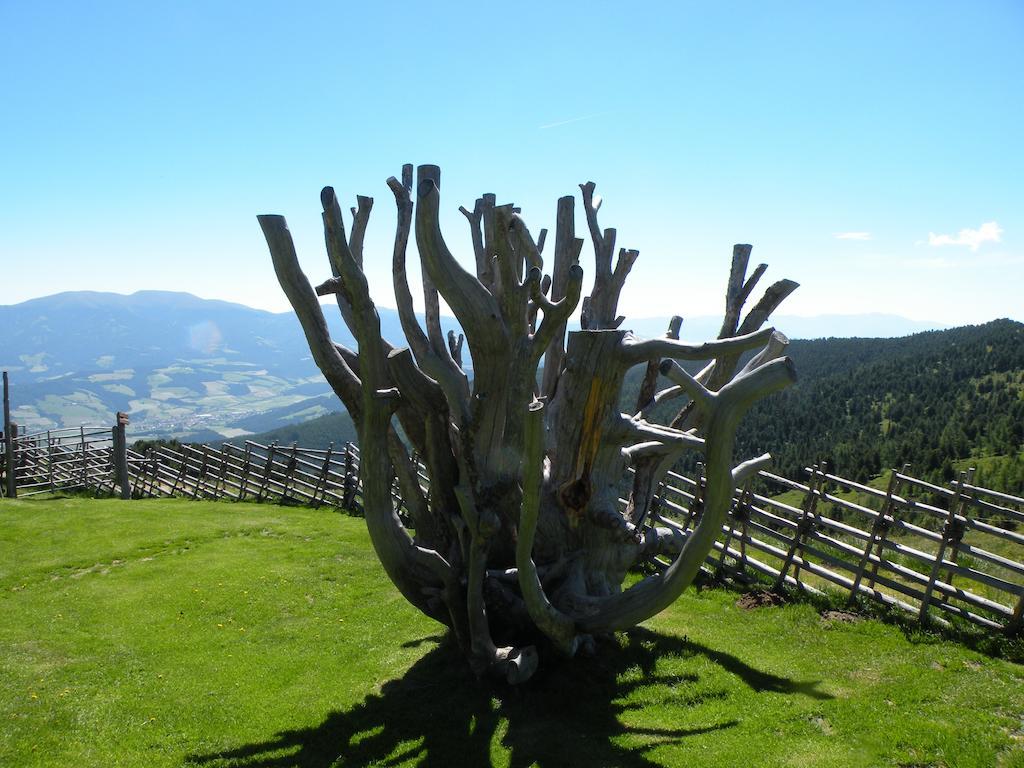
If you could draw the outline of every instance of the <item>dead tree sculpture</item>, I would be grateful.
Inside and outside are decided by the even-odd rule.
[[[476,269],[467,271],[451,254],[438,227],[440,168],[420,165],[413,198],[413,168],[406,164],[400,177],[387,179],[399,211],[393,253],[394,292],[408,348],[396,348],[385,342],[363,270],[363,241],[373,200],[359,195],[348,235],[333,188],[321,191],[326,245],[333,277],[314,289],[301,271],[284,217],[259,216],[279,281],[300,320],[314,359],[358,426],[366,523],[374,548],[389,577],[412,605],[449,627],[477,673],[500,674],[513,683],[527,679],[537,666],[537,644],[571,655],[596,634],[628,628],[665,609],[693,581],[720,531],[736,485],[770,460],[767,455],[733,465],[734,432],[742,415],[756,400],[796,380],[783,335],[761,325],[797,284],[787,280],[773,284],[741,322],[740,311],[766,267],[762,263],[747,279],[748,245],[735,245],[722,329],[717,340],[696,344],[679,341],[680,318],[674,318],[664,339],[642,340],[619,328],[618,299],[638,251],[615,248],[616,231],[598,226],[599,199],[592,182],[581,185],[583,208],[595,251],[593,292],[582,301],[581,330],[566,333],[567,322],[580,300],[584,272],[578,262],[584,240],[576,238],[573,195],[558,200],[551,272],[543,274],[546,230],[534,238],[513,205],[497,205],[493,194],[484,194],[466,215],[473,244]],[[706,478],[703,513],[691,533],[657,515],[650,503],[666,470],[686,451],[702,452]],[[358,345],[358,354],[332,342],[316,295],[332,294]],[[416,319],[406,271],[407,241],[414,231],[423,273],[425,330]],[[621,386],[628,369],[646,364],[645,379],[634,416],[620,411]],[[650,405],[678,395],[689,399],[670,427],[647,421]],[[671,565],[623,590],[628,568],[657,556],[670,557]],[[438,296],[446,300],[466,335],[442,335]],[[393,507],[391,489],[396,479],[408,508],[413,530],[405,528]],[[636,470],[627,509],[619,508],[620,487],[630,463]],[[423,490],[409,451],[421,457],[431,482]],[[696,376],[686,372],[677,360],[710,360]],[[675,384],[655,393],[659,371]],[[464,364],[467,348],[473,364],[471,380]],[[740,368],[744,353],[757,352]]]

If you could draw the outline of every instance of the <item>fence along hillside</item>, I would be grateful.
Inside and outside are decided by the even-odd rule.
[[[992,630],[1013,634],[1021,632],[1024,605],[1024,498],[972,485],[972,472],[964,473],[946,489],[912,477],[908,467],[892,472],[885,491],[842,478],[817,465],[806,469],[806,483],[764,471],[736,491],[729,517],[706,565],[709,570],[742,578],[754,574],[817,593],[826,586],[907,611],[923,621],[955,617]],[[22,497],[65,489],[113,495],[126,489],[131,498],[181,496],[196,499],[228,499],[332,507],[358,514],[361,503],[358,449],[350,443],[339,449],[315,450],[246,441],[243,445],[161,447],[144,454],[125,448],[128,484],[119,483],[113,429],[84,428],[55,430],[20,436],[11,441],[17,494]],[[705,481],[698,468],[695,478],[670,472],[657,497],[651,521],[689,533],[701,517]],[[395,501],[401,515],[404,502],[395,488]],[[426,490],[427,475],[420,471],[421,486]]]

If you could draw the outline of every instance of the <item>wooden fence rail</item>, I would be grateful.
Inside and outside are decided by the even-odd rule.
[[[885,491],[831,474],[824,465],[806,468],[806,483],[762,471],[756,481],[736,490],[729,516],[706,566],[742,578],[756,573],[774,582],[817,592],[827,585],[848,592],[851,601],[861,598],[899,608],[927,621],[940,621],[951,615],[992,630],[1020,633],[1024,618],[1024,498],[974,486],[972,473],[963,473],[946,488],[910,476],[908,467],[892,472]],[[127,448],[128,483],[133,497],[175,496],[331,507],[360,512],[359,453],[353,444],[321,450],[246,441],[241,445],[162,447],[144,455]],[[86,490],[99,494],[118,493],[111,429],[80,428],[40,432],[15,438],[12,446],[18,495],[25,496],[59,490]],[[687,535],[700,520],[704,482],[699,466],[695,478],[670,471],[650,512],[652,523],[677,527]],[[396,488],[395,504],[404,517],[404,503]],[[427,487],[426,469],[420,464],[420,485]]]

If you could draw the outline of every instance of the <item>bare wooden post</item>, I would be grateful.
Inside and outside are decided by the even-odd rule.
[[[87,475],[86,452],[86,444],[84,432],[84,424],[80,428],[80,447],[81,467],[80,471],[81,477],[81,485],[84,490],[87,486]]]
[[[215,478],[213,494],[215,499],[219,499],[222,491],[226,496],[227,490],[227,466],[226,462],[227,454],[227,445],[224,442],[218,455],[219,466]]]
[[[724,569],[729,546],[736,532],[736,527],[741,525],[745,528],[747,496],[749,489],[749,480],[735,499],[727,517],[728,527],[716,571],[719,575]],[[736,569],[741,570],[742,566],[737,560]]]
[[[773,588],[778,590],[783,587],[788,569],[793,564],[799,550],[802,556],[803,538],[813,529],[813,517],[817,503],[820,482],[823,478],[824,472],[819,470],[819,465],[815,464],[812,471],[808,489],[803,504],[803,514],[797,523],[797,527],[776,581]],[[799,583],[799,563],[794,567],[794,578]]]
[[[150,457],[150,466],[151,470],[150,483],[150,495],[155,496],[159,495],[160,488],[158,475],[160,463],[159,458],[155,451],[151,449],[149,453]]]
[[[185,452],[183,447],[183,451],[179,455],[181,458],[179,466],[179,470],[172,485],[169,496],[174,496],[177,491],[179,483],[183,483],[185,475],[187,471],[187,460]]]
[[[116,423],[113,429],[114,462],[115,476],[120,489],[120,498],[127,501],[132,497],[129,477],[125,428],[128,423],[128,415],[122,412],[116,412]]]
[[[935,556],[921,603],[919,615],[919,621],[924,624],[928,619],[928,610],[937,579],[942,566],[946,550],[954,540],[959,540],[963,533],[962,528],[956,518],[956,514],[964,473],[961,473],[956,494],[948,506],[946,523],[944,527],[938,551]]]
[[[357,483],[356,475],[354,467],[354,453],[352,443],[348,442],[345,449],[344,477],[343,484],[342,506],[346,511],[351,513],[355,511],[354,506]]]
[[[954,501],[950,503],[950,510],[956,508],[956,515],[966,518],[969,504],[969,500],[965,493],[964,484],[973,485],[975,468],[971,467],[966,471],[966,479],[964,472],[960,472],[957,481]],[[949,530],[951,537],[950,561],[956,564],[965,529],[963,523]],[[946,582],[952,586],[956,573],[951,569],[947,571]]]
[[[293,442],[290,457],[285,469],[284,474],[283,485],[279,502],[281,504],[285,504],[290,485],[293,475],[297,468],[297,443]]]
[[[890,506],[890,520],[882,529],[878,538],[876,553],[877,560],[871,565],[868,588],[873,590],[879,569],[881,557],[884,549],[886,538],[890,529],[896,523],[896,515],[899,508],[899,504],[897,498],[903,481],[897,477],[892,494],[889,498]],[[906,476],[910,470],[910,464],[904,464],[899,474]]]
[[[139,489],[140,495],[147,496],[156,496],[156,482],[157,466],[155,456],[153,450],[149,449],[146,453],[142,465],[144,473]]]
[[[52,494],[54,490],[53,451],[53,446],[51,436],[51,431],[47,429],[47,456],[48,478],[49,489]]]
[[[251,471],[251,455],[252,447],[250,442],[246,441],[246,444],[241,472],[240,485],[238,499],[239,501],[243,500],[247,489],[246,487],[249,475]]]
[[[704,470],[704,466],[702,462],[698,462],[696,466],[694,497],[689,507],[687,516],[683,525],[684,529],[688,529],[691,525],[695,526],[699,523],[704,502],[705,479]]]
[[[326,495],[326,488],[328,476],[333,449],[333,442],[331,442],[326,452],[321,472],[318,478],[312,494],[312,503],[314,508],[318,508],[323,502]],[[320,498],[317,497],[319,492]]]
[[[858,564],[848,600],[848,604],[852,604],[858,595],[861,581],[870,560],[870,556],[873,548],[878,544],[880,557],[881,543],[884,539],[892,522],[893,496],[898,486],[897,470],[893,469],[891,474],[882,508],[874,521],[864,550]]]
[[[16,498],[17,492],[15,476],[14,447],[10,414],[9,385],[8,371],[4,371],[2,375],[3,385],[3,407],[4,429],[6,476],[6,494],[8,498]]]
[[[146,480],[146,468],[144,460],[141,464],[137,463],[135,472],[131,473],[131,465],[128,463],[128,475],[130,482],[130,498],[142,498],[144,495]]]
[[[735,511],[734,516],[741,524],[740,539],[740,558],[738,564],[738,571],[740,576],[745,577],[747,565],[746,540],[748,535],[748,523],[750,519],[750,510],[753,498],[753,492],[750,487],[750,481],[748,481]]]
[[[207,461],[208,449],[206,445],[203,445],[202,456],[202,460],[200,466],[199,473],[195,481],[192,496],[193,499],[199,498],[198,497],[201,485],[206,475],[207,469]]]
[[[1012,635],[1016,634],[1021,631],[1022,626],[1024,626],[1024,594],[1022,594],[1016,605],[1011,619],[1006,628],[1007,634]]]
[[[274,457],[276,450],[276,442],[270,444],[259,491],[257,495],[257,500],[262,502],[266,492],[271,473],[273,469]]]

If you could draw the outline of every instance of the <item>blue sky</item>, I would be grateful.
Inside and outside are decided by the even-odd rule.
[[[314,3],[0,3],[0,148],[0,261],[7,304],[63,290],[179,290],[275,310],[286,310],[255,216],[267,212],[286,214],[312,280],[328,276],[320,226],[319,189],[332,183],[344,201],[366,193],[377,200],[368,240],[368,275],[379,304],[392,306],[389,265],[395,206],[384,181],[406,162],[441,164],[445,235],[456,254],[469,255],[468,227],[456,210],[487,190],[519,205],[533,231],[553,224],[556,199],[592,178],[603,196],[602,225],[618,227],[620,244],[641,252],[619,308],[630,316],[720,313],[732,243],[750,242],[772,277],[792,277],[803,285],[784,307],[791,314],[886,312],[950,324],[1024,315],[1024,3],[968,2],[664,3],[372,4]]]

